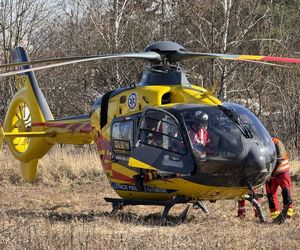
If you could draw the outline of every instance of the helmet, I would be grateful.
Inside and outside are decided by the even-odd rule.
[[[196,111],[195,114],[195,118],[200,122],[207,122],[209,118],[208,114],[207,114],[202,111]]]
[[[202,118],[203,121],[207,121],[208,119],[208,115],[205,113],[203,113]]]

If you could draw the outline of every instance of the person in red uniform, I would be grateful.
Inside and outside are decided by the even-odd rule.
[[[207,147],[210,142],[210,141],[207,129],[208,125],[208,116],[207,114],[200,111],[196,116],[197,117],[195,122],[188,131],[188,133],[194,148],[197,153],[197,157],[198,155],[200,159],[206,159],[206,157]]]
[[[206,146],[209,141],[207,127],[208,114],[204,114],[202,119],[200,123],[199,122],[198,127],[194,136],[193,143],[194,144],[199,143],[203,145],[204,146]]]
[[[273,138],[272,140],[276,147],[277,159],[276,163],[275,168],[270,179],[266,183],[266,189],[270,212],[271,212],[271,216],[273,220],[277,218],[280,213],[280,204],[279,206],[277,191],[280,185],[282,192],[283,202],[284,208],[287,208],[287,217],[290,218],[293,214],[292,191],[292,186],[289,173],[289,162],[287,152],[282,142],[277,138]]]
[[[242,197],[239,197],[238,200],[238,204],[237,217],[243,219],[241,218],[245,218],[246,214],[246,210],[245,208],[246,204],[246,200]]]

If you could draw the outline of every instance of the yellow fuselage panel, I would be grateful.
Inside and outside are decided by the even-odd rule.
[[[180,195],[186,196],[196,200],[213,200],[232,199],[246,194],[250,191],[246,188],[222,187],[218,187],[203,185],[191,182],[181,178],[174,178],[163,180],[155,180],[148,182],[144,182],[145,192],[141,192],[137,190],[133,183],[126,183],[126,182],[111,178],[109,180],[116,193],[121,197],[125,199],[137,199],[168,200],[175,196]]]
[[[92,128],[93,137],[96,137],[97,135],[97,133],[101,131],[100,124],[100,113],[101,109],[99,106],[91,115],[90,120]]]
[[[109,102],[108,115],[108,123],[110,123],[115,117],[119,117],[138,112],[142,111],[144,108],[154,106],[160,106],[165,104],[162,100],[165,94],[169,93],[170,97],[169,104],[176,104],[180,103],[216,105],[221,104],[221,101],[216,98],[203,88],[196,86],[191,86],[175,85],[173,86],[142,86],[127,90],[124,91],[110,98]],[[134,100],[134,104],[130,103]]]

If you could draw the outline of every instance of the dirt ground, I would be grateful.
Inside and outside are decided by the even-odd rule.
[[[117,197],[110,187],[101,170],[96,154],[89,152],[63,152],[58,148],[43,159],[42,164],[37,181],[32,184],[24,182],[20,176],[17,164],[5,150],[0,152],[0,249],[141,249],[175,249],[179,248],[198,249],[238,249],[242,248],[249,249],[257,248],[262,249],[292,249],[299,248],[300,238],[299,187],[294,181],[294,194],[295,214],[292,219],[281,225],[272,224],[269,216],[266,199],[263,203],[263,208],[267,216],[268,221],[262,225],[254,216],[250,204],[247,205],[247,216],[243,221],[236,217],[236,201],[219,201],[214,204],[205,201],[209,214],[190,208],[187,219],[183,224],[175,225],[171,216],[169,225],[161,225],[160,217],[161,207],[133,206],[126,207],[114,217],[107,216],[112,207],[104,201],[104,197]],[[171,210],[171,215],[178,215],[186,205],[178,205]],[[298,163],[294,163],[294,171],[298,172]]]

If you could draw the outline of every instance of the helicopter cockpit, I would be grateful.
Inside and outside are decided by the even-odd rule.
[[[245,142],[245,139],[254,140],[265,148],[269,152],[274,152],[274,148],[272,144],[271,138],[266,130],[258,119],[247,109],[239,105],[230,103],[226,103],[222,106],[210,106],[188,107],[187,110],[182,110],[181,114],[187,130],[192,147],[196,152],[200,150],[196,149],[206,147],[205,152],[207,157],[211,157],[235,160],[239,159],[243,151],[243,146]]]
[[[266,177],[271,174],[275,164],[275,147],[269,134],[262,124],[251,111],[240,105],[231,103],[223,103],[223,105],[211,106],[212,105],[180,104],[176,105],[171,108],[164,109],[150,108],[145,111],[140,123],[140,129],[137,146],[139,150],[138,153],[132,153],[132,156],[160,170],[186,175],[211,185],[238,186],[253,186],[261,184]],[[140,153],[143,152],[142,157]]]
[[[244,184],[249,184],[248,181],[255,185],[273,170],[275,162],[275,147],[269,134],[262,124],[251,111],[240,105],[232,103],[226,103],[216,106],[190,105],[187,107],[178,107],[186,129],[197,168],[203,173],[222,178],[227,179],[228,185],[231,181],[236,182],[230,176],[240,177],[240,182]]]

